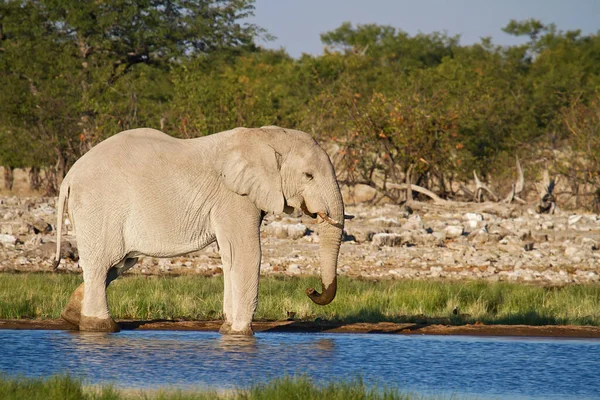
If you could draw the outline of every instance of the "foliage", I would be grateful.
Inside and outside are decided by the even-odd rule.
[[[242,21],[253,13],[253,0],[205,1],[88,1],[75,3],[61,0],[14,0],[0,3],[0,86],[0,164],[13,167],[38,167],[57,171],[58,181],[73,161],[99,141],[124,129],[146,126],[162,129],[175,136],[188,138],[244,126],[278,125],[306,130],[322,141],[333,157],[341,180],[350,183],[363,182],[399,199],[387,184],[404,182],[411,167],[413,181],[446,197],[456,196],[452,182],[471,180],[473,169],[485,180],[509,178],[517,155],[528,172],[548,168],[569,178],[574,195],[595,193],[599,185],[594,137],[598,131],[594,114],[600,88],[600,34],[583,35],[577,30],[565,32],[536,20],[510,21],[504,29],[506,33],[527,38],[525,45],[495,46],[488,37],[470,46],[460,45],[459,38],[436,32],[411,36],[395,26],[345,23],[320,37],[326,47],[322,55],[293,59],[283,50],[264,50],[256,45],[257,38],[270,38],[263,29]]]
[[[600,288],[596,285],[573,285],[562,288],[540,287],[514,283],[409,281],[361,281],[341,277],[336,300],[326,307],[313,304],[304,293],[305,287],[314,287],[316,278],[290,278],[265,276],[261,278],[257,319],[286,320],[288,311],[295,311],[297,319],[310,320],[319,319],[333,321],[356,322],[428,322],[460,325],[479,321],[488,324],[524,324],[535,325],[556,324],[591,325],[600,326]],[[110,311],[115,318],[148,320],[157,319],[180,319],[213,320],[222,318],[222,278],[197,276],[165,278],[136,276],[127,276],[117,280],[108,288]],[[0,319],[31,318],[58,318],[70,295],[81,282],[81,276],[44,274],[0,274]],[[460,311],[459,316],[452,313],[456,306]]]
[[[105,1],[13,0],[0,3],[0,84],[10,89],[0,94],[0,103],[8,105],[0,111],[0,143],[3,147],[1,163],[8,166],[35,166],[36,162],[48,167],[55,159],[58,176],[62,177],[70,164],[97,142],[124,129],[147,125],[159,127],[162,109],[170,96],[168,68],[186,59],[241,48],[253,48],[253,39],[264,31],[249,23],[241,24],[240,20],[252,15],[253,7],[251,0],[209,1]],[[21,146],[28,141],[33,146]]]

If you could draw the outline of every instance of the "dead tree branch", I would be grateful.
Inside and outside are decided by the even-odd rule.
[[[434,203],[441,204],[446,204],[450,202],[443,199],[434,193],[418,185],[410,184],[410,188],[411,190],[422,194],[432,199]],[[395,184],[391,183],[386,186],[391,189],[404,190],[408,190],[408,184]]]
[[[524,174],[518,157],[516,157],[516,167],[517,165],[518,178],[516,183],[512,185],[511,191],[508,195],[503,201],[509,204],[513,201],[516,201],[522,204],[526,204],[526,201],[522,199],[518,196],[524,189]]]
[[[482,200],[483,191],[485,190],[489,194],[493,201],[498,201],[498,196],[494,194],[492,190],[486,185],[481,182],[478,177],[475,170],[473,172],[476,185],[476,189],[474,199],[474,201],[479,202],[483,201]]]
[[[411,164],[408,169],[406,173],[406,201],[407,205],[410,205],[413,201],[412,191],[411,178],[411,173],[414,166],[414,164]]]

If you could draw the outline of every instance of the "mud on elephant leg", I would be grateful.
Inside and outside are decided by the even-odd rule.
[[[61,318],[82,331],[94,331],[117,332],[121,329],[118,326],[110,316],[106,319],[88,317],[81,315],[85,283],[82,283],[72,294],[67,305],[61,314]]]
[[[98,332],[119,332],[120,328],[116,322],[110,316],[106,318],[90,317],[82,315],[80,319],[79,330],[81,331]]]
[[[60,316],[62,319],[78,328],[80,320],[82,303],[84,295],[84,284],[82,283],[72,294],[66,306]]]
[[[108,284],[119,275],[119,270],[113,267],[108,272],[107,276],[103,277],[93,274],[86,276],[84,271],[84,295],[82,303],[82,308],[79,326],[79,331],[108,332],[119,332],[120,328],[110,315],[107,302],[106,291]]]
[[[105,281],[97,278],[93,279],[87,278],[84,283],[85,287],[79,326],[79,331],[104,332],[119,332],[120,329],[118,325],[109,314],[106,295],[106,286]]]
[[[84,296],[84,283],[82,283],[72,294],[65,308],[61,314],[61,318],[71,324],[78,328],[80,324],[82,304]],[[105,287],[108,288],[109,284],[126,271],[135,265],[137,261],[137,258],[127,258],[108,270]]]
[[[72,294],[67,305],[61,314],[61,318],[72,325],[76,328],[82,331],[96,331],[117,332],[121,330],[112,318],[103,319],[81,316],[82,305],[84,294],[84,283],[82,283]]]

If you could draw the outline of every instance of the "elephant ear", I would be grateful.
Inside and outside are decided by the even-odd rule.
[[[281,156],[275,149],[265,144],[253,144],[247,147],[241,146],[232,146],[227,149],[217,168],[224,184],[228,189],[240,195],[249,197],[259,209],[268,212],[281,213],[284,209],[285,203],[282,188],[280,172]]]

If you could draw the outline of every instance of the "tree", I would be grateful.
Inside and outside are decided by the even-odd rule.
[[[53,159],[58,180],[62,178],[69,164],[99,140],[118,131],[117,127],[127,127],[126,120],[145,125],[157,125],[161,114],[145,115],[146,119],[140,119],[136,108],[141,98],[152,98],[156,109],[160,107],[156,99],[166,100],[171,91],[165,83],[170,66],[190,57],[203,56],[214,52],[253,48],[255,37],[264,31],[252,24],[239,22],[253,13],[253,0],[162,1],[124,0],[93,1],[43,0],[13,0],[0,3],[0,74],[2,83],[14,88],[27,86],[29,90],[10,93],[3,98],[9,106],[0,112],[0,120],[13,124],[4,124],[1,133],[9,141],[8,128],[15,138],[28,132],[39,144],[43,143],[43,159]],[[161,93],[148,93],[146,86],[161,89]]]
[[[418,34],[412,37],[408,33],[390,26],[372,24],[358,25],[354,28],[350,22],[345,22],[339,28],[321,35],[322,42],[335,50],[339,49],[348,54],[368,55],[385,64],[390,68],[406,70],[431,67],[439,64],[444,57],[452,56],[454,49],[458,46],[459,36],[450,37],[437,32],[430,34]]]

